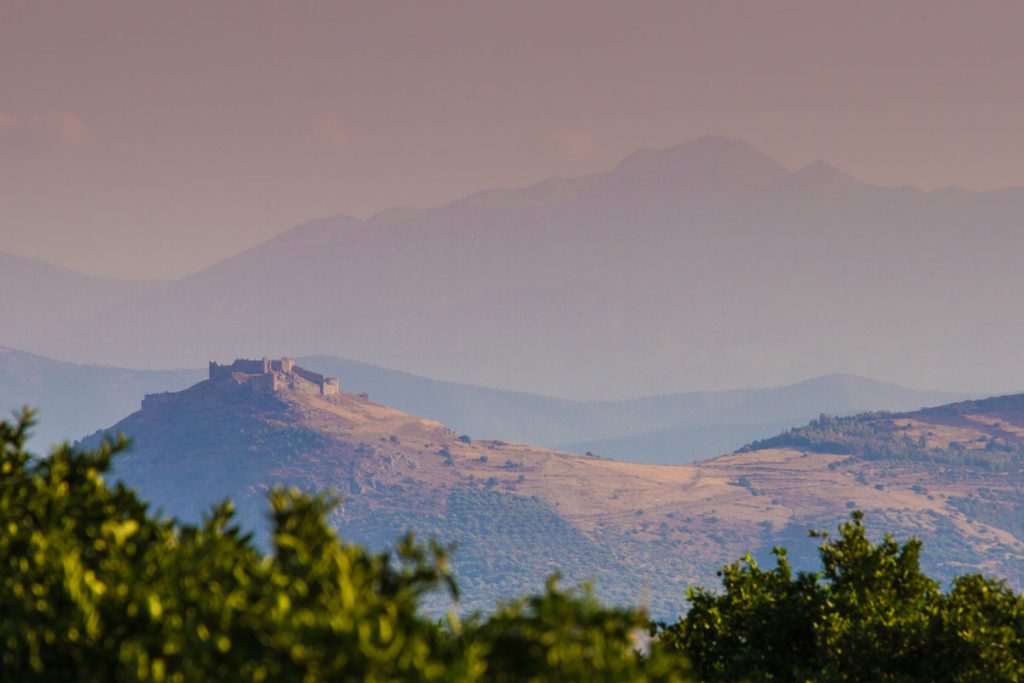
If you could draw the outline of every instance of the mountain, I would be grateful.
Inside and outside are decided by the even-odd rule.
[[[49,444],[79,437],[111,423],[137,409],[144,394],[185,388],[201,379],[205,373],[197,370],[159,371],[143,371],[67,363],[0,346],[0,408],[6,412],[27,405],[41,411],[40,420],[30,445],[43,449]]]
[[[865,510],[873,528],[925,540],[924,564],[929,573],[946,579],[962,571],[980,569],[1020,583],[1024,533],[1017,514],[1022,486],[1022,460],[1011,452],[1024,437],[1024,395],[899,414],[872,413],[850,418],[822,418],[806,428],[829,434],[834,421],[859,425],[858,441],[837,445],[828,437],[811,446],[804,442],[755,444],[744,451],[689,465],[641,465],[504,442],[470,439],[436,421],[416,417],[353,394],[325,395],[301,376],[280,371],[267,375],[242,365],[183,391],[147,397],[142,408],[113,427],[135,437],[135,452],[121,458],[115,473],[167,513],[191,519],[224,496],[232,496],[247,527],[264,530],[264,493],[276,482],[316,491],[333,490],[344,501],[332,519],[344,537],[383,549],[407,529],[458,544],[453,566],[465,588],[467,607],[487,607],[497,598],[538,586],[548,572],[560,570],[570,582],[593,578],[598,594],[613,602],[632,603],[654,594],[653,613],[668,619],[682,609],[687,584],[714,584],[716,568],[750,550],[763,557],[779,541],[794,547],[797,563],[807,552],[806,529],[831,527],[854,507]],[[915,450],[912,454],[866,448],[875,432]],[[84,441],[95,445],[102,433]]]
[[[340,378],[344,387],[352,393],[367,393],[376,400],[403,411],[436,419],[470,436],[536,444],[581,453],[591,452],[628,461],[663,464],[688,462],[712,454],[731,451],[756,438],[802,424],[821,413],[844,415],[869,410],[904,410],[945,403],[968,397],[950,392],[923,392],[849,375],[830,375],[783,387],[732,391],[680,393],[617,401],[572,401],[526,393],[499,390],[433,379],[330,356],[299,357],[300,364]]]
[[[89,276],[36,261],[0,252],[0,344],[23,348],[34,348],[39,341],[48,339],[52,342],[69,328],[81,325],[102,324],[101,319],[105,312],[115,310],[128,299],[158,290],[164,283],[160,281],[137,281]]]
[[[470,383],[575,398],[625,397],[694,389],[782,385],[839,371],[889,379],[907,386],[954,387],[988,392],[1024,386],[1024,313],[1015,298],[1024,284],[1017,256],[1023,248],[1024,189],[983,192],[882,187],[866,184],[820,162],[793,172],[744,142],[708,136],[668,149],[636,152],[608,172],[481,192],[433,209],[389,211],[365,221],[343,216],[312,221],[203,271],[124,301],[116,315],[102,314],[69,322],[60,333],[28,333],[24,348],[70,360],[137,367],[191,367],[235,353],[326,353]]]

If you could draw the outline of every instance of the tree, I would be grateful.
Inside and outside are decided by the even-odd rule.
[[[65,444],[46,459],[32,459],[22,448],[32,416],[25,414],[16,426],[0,423],[0,582],[0,663],[10,679],[183,681],[448,680],[452,672],[470,679],[480,667],[473,655],[417,611],[419,597],[449,578],[444,550],[436,546],[424,547],[407,538],[397,547],[398,565],[387,554],[373,554],[360,547],[340,543],[324,520],[332,501],[277,488],[271,496],[273,530],[271,554],[264,556],[233,522],[230,503],[216,507],[198,527],[149,516],[146,505],[121,484],[107,486],[103,479],[113,456],[128,446],[124,439],[107,442],[96,451],[76,451]]]
[[[668,652],[645,658],[634,652],[633,630],[646,624],[642,614],[605,608],[589,598],[577,598],[553,589],[505,607],[489,618],[473,617],[465,626],[452,614],[445,624],[419,610],[423,595],[446,587],[454,597],[458,591],[448,567],[448,551],[435,543],[419,544],[411,535],[399,541],[395,553],[372,553],[360,546],[341,542],[325,521],[334,501],[279,488],[270,495],[272,537],[270,551],[264,554],[234,522],[229,501],[212,509],[199,526],[156,517],[129,488],[104,482],[113,457],[129,445],[122,437],[91,451],[61,446],[45,459],[32,458],[23,448],[33,417],[27,411],[15,424],[0,420],[0,680],[317,682],[322,681],[681,680],[682,661]],[[509,643],[523,644],[524,651],[513,658]]]
[[[585,683],[603,681],[685,681],[688,668],[684,659],[674,657],[657,642],[651,643],[647,657],[638,657],[636,650],[650,626],[640,611],[603,608],[585,587],[578,591],[564,591],[557,587],[558,576],[552,576],[548,581],[545,593],[521,599],[502,606],[484,622],[473,628],[471,637],[484,651],[490,680],[499,683],[515,683],[546,680]]]
[[[834,539],[818,532],[823,541],[818,550],[823,568],[818,572],[793,574],[783,549],[776,549],[777,568],[764,571],[749,557],[722,570],[724,592],[716,594],[697,587],[689,592],[693,607],[683,619],[661,631],[666,648],[689,654],[701,679],[711,681],[1024,681],[1024,610],[1021,599],[999,581],[978,576],[959,577],[947,595],[920,568],[921,543],[914,539],[900,544],[888,535],[877,545],[868,539],[861,512],[855,511]]]

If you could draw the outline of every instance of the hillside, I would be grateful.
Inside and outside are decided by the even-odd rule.
[[[38,348],[41,341],[48,340],[49,345],[59,341],[54,336],[64,333],[68,328],[96,324],[106,327],[101,321],[104,315],[114,313],[129,299],[159,290],[166,283],[159,281],[137,281],[89,276],[34,260],[0,252],[0,345],[24,348]]]
[[[116,473],[169,513],[192,518],[225,495],[235,499],[245,523],[262,529],[264,494],[274,481],[310,490],[335,490],[345,501],[333,521],[348,538],[383,548],[407,528],[459,544],[454,566],[466,589],[468,606],[485,606],[498,596],[537,587],[549,571],[561,570],[570,581],[594,579],[599,593],[611,601],[631,603],[656,595],[655,614],[670,617],[681,608],[687,584],[714,582],[715,569],[752,548],[762,554],[779,541],[795,546],[798,561],[805,548],[798,541],[809,528],[830,527],[853,507],[865,509],[874,528],[925,538],[927,569],[944,579],[967,569],[980,569],[1019,581],[1024,533],[1003,519],[971,508],[997,492],[1008,503],[1019,499],[1018,474],[965,462],[934,463],[910,460],[873,460],[853,454],[819,453],[792,447],[765,448],[682,466],[639,465],[502,442],[467,439],[436,421],[415,417],[355,395],[321,396],[285,385],[277,392],[253,391],[244,376],[200,383],[180,393],[158,395],[113,428],[135,437],[135,453],[122,459]],[[929,429],[935,433],[956,427],[935,416]],[[1002,412],[982,418],[1021,424]]]
[[[190,367],[233,354],[327,353],[469,383],[575,398],[630,397],[684,390],[782,385],[839,371],[888,379],[904,385],[989,390],[1024,386],[1024,318],[1015,297],[1024,285],[1019,262],[1024,190],[986,192],[880,187],[860,182],[821,163],[792,171],[742,141],[708,136],[664,150],[642,150],[604,173],[481,192],[437,208],[383,213],[367,221],[342,216],[311,221],[201,272],[126,301],[116,316],[97,314],[52,333],[52,327],[25,328],[23,347],[69,360],[141,367]],[[949,277],[968,264],[979,264],[969,278]]]
[[[403,411],[430,417],[472,436],[530,443],[583,454],[587,452],[629,461],[662,464],[685,463],[716,453],[732,451],[755,438],[807,422],[821,412],[844,415],[870,410],[906,410],[956,401],[967,396],[950,392],[923,392],[850,375],[833,375],[811,379],[790,386],[730,391],[676,393],[627,400],[575,401],[433,379],[330,356],[299,357],[300,364],[344,379],[344,386],[353,393],[369,393],[373,399]]]

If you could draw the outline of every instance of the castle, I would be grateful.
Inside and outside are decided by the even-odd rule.
[[[340,392],[338,379],[309,371],[294,364],[293,359],[286,357],[277,360],[266,358],[259,360],[237,359],[230,365],[223,365],[210,361],[209,366],[209,380],[231,380],[255,393],[276,392],[285,388],[310,393],[317,393],[321,396],[337,396]],[[155,394],[148,394],[143,397],[141,407],[144,411],[153,409],[173,401],[175,396],[175,392],[163,392]]]
[[[209,362],[209,380],[231,379],[246,383],[255,391],[264,390],[277,391],[285,387],[301,390],[318,391],[321,396],[339,395],[339,380],[309,371],[294,364],[293,359],[285,357],[278,360],[265,357],[260,360],[236,359],[231,365],[221,365],[213,361]]]

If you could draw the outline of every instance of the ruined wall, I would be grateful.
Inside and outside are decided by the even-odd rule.
[[[209,379],[213,380],[225,378],[228,376],[229,372],[228,366],[223,366],[213,361],[209,361]]]
[[[321,374],[312,372],[298,366],[293,366],[293,373],[306,380],[315,384],[320,385],[325,378]]]
[[[263,374],[259,374],[253,377],[248,380],[248,385],[253,392],[273,392],[278,390],[281,385],[281,380],[278,374],[274,372]]]
[[[209,364],[209,379],[221,379],[228,378],[233,373],[258,374],[263,374],[265,365],[264,360],[256,360],[238,359],[229,365],[221,365],[212,361]]]
[[[237,359],[230,365],[221,365],[211,361],[209,365],[209,376],[211,380],[229,378],[234,372],[253,376],[248,381],[254,391],[268,390],[277,391],[286,381],[285,375],[292,374],[313,385],[321,395],[337,395],[339,391],[339,381],[335,378],[329,378],[317,373],[309,371],[294,364],[294,360],[286,356],[278,360],[272,360],[268,356],[259,360]]]
[[[240,372],[250,374],[262,374],[264,371],[264,363],[260,360],[250,360],[240,359],[235,361],[230,367],[232,372]]]

